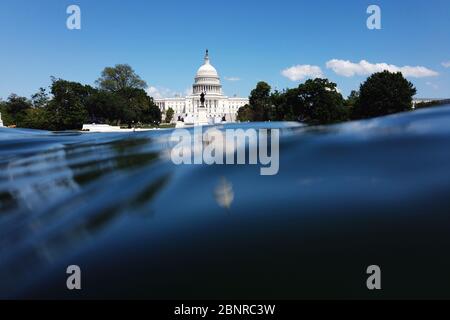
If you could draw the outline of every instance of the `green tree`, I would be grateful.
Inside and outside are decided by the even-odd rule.
[[[41,87],[38,92],[32,95],[31,98],[32,104],[34,108],[41,108],[46,106],[50,100],[45,88]]]
[[[146,123],[150,123],[158,125],[161,123],[162,119],[162,114],[158,106],[154,103],[153,99],[151,99],[151,102],[145,117],[144,120]]]
[[[353,107],[354,106],[358,103],[359,97],[359,91],[353,90],[352,90],[350,94],[346,100],[345,99],[345,103],[344,101],[345,106]]]
[[[103,90],[99,90],[90,95],[86,100],[86,106],[89,117],[89,122],[94,123],[106,123],[115,125],[120,124],[122,119],[123,111],[126,107],[126,101],[123,97],[118,94]]]
[[[259,82],[256,87],[251,93],[249,101],[251,103],[239,109],[237,117],[238,121],[302,121],[311,124],[326,124],[339,122],[348,119],[348,112],[344,105],[344,100],[341,95],[337,90],[337,85],[326,79],[307,80],[304,84],[300,84],[298,88],[288,89],[281,92],[277,90],[271,93],[271,86],[264,82]]]
[[[168,123],[170,123],[172,121],[174,114],[174,110],[172,108],[168,108],[168,110],[166,112],[165,122]]]
[[[100,78],[96,82],[101,89],[113,92],[117,92],[126,89],[145,89],[147,86],[146,82],[142,80],[128,64],[118,64],[114,67],[107,67],[103,70]]]
[[[270,120],[273,115],[273,109],[271,95],[271,89],[270,85],[265,82],[260,82],[256,84],[256,88],[252,90],[249,99],[249,104],[242,107],[238,110],[237,119],[239,121],[265,121]]]
[[[143,90],[148,85],[135,72],[128,64],[120,64],[113,67],[108,67],[104,69],[101,76],[96,82],[101,90],[88,102],[89,115],[91,119],[99,119],[102,121],[130,124],[139,122],[157,124],[161,123],[161,113],[151,97]]]
[[[121,90],[117,93],[125,99],[126,107],[123,109],[122,120],[130,125],[134,122],[159,123],[161,122],[161,113],[158,107],[154,103],[153,99],[147,95],[146,91],[142,89],[132,88],[126,88]]]
[[[416,93],[416,89],[413,84],[404,78],[401,72],[393,73],[387,71],[372,74],[360,88],[360,95],[352,114],[352,118],[357,119],[374,117],[412,110],[412,98]]]
[[[254,121],[255,115],[254,117],[254,112],[250,105],[246,105],[238,109],[237,115],[236,119],[241,122],[243,122]]]
[[[251,110],[252,108],[253,117],[252,121],[265,121],[270,120],[269,116],[271,112],[272,103],[271,98],[271,89],[270,85],[265,82],[259,82],[254,90],[252,90],[249,99],[249,103]]]
[[[24,127],[34,129],[48,130],[51,126],[51,125],[50,121],[51,117],[48,110],[44,107],[40,107],[42,108],[31,108],[27,110],[26,115],[22,123]]]
[[[76,82],[72,82],[59,79],[60,80],[54,80],[51,87],[51,91],[53,98],[49,103],[47,109],[51,118],[49,120],[49,130],[74,130],[81,129],[83,124],[88,120],[88,113],[86,105],[87,100],[96,90],[90,86],[86,86]]]
[[[301,101],[299,98],[299,88],[294,88],[292,89],[287,89],[281,93],[278,97],[274,96],[273,95],[275,107],[277,111],[277,120],[282,121],[299,121],[299,111],[301,108]]]
[[[269,115],[269,120],[274,121],[295,120],[295,116],[293,114],[291,105],[287,103],[288,95],[288,90],[281,91],[275,90],[271,95],[271,104],[272,104]]]
[[[23,122],[27,114],[27,110],[29,110],[32,106],[31,102],[27,98],[19,96],[15,94],[11,94],[8,99],[4,104],[4,112],[6,116],[4,120],[6,125],[15,125],[19,127],[23,127]]]
[[[288,92],[289,97],[287,103],[293,106],[293,112],[297,117],[298,120],[311,124],[329,124],[344,121],[347,119],[347,113],[344,107],[344,100],[342,96],[337,90],[337,85],[327,79],[317,78],[313,80],[307,80],[304,84],[300,84],[298,88]]]

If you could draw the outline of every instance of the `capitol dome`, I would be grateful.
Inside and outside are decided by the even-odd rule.
[[[205,58],[204,63],[198,70],[196,76],[197,77],[210,77],[219,78],[217,70],[210,64],[209,55],[207,50]]]
[[[221,95],[222,93],[222,87],[220,82],[220,78],[216,69],[210,64],[209,53],[207,49],[206,52],[203,65],[199,68],[196,74],[195,78],[195,82],[193,86],[193,94],[198,95],[202,93],[208,94]]]

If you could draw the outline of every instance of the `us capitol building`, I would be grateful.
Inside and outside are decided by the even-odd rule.
[[[193,86],[191,95],[184,97],[179,97],[158,99],[154,99],[155,103],[164,114],[171,107],[174,111],[173,121],[182,120],[186,123],[195,123],[198,117],[198,108],[201,107],[201,94],[204,93],[205,102],[204,106],[206,109],[208,121],[211,123],[216,123],[221,122],[224,117],[227,122],[235,122],[238,109],[249,103],[248,98],[230,97],[224,95],[222,89],[220,78],[216,69],[212,66],[210,62],[208,50],[206,52],[203,65],[198,69]]]

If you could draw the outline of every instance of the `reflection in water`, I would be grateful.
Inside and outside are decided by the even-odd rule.
[[[142,205],[150,202],[157,193],[168,181],[170,173],[162,171],[154,179],[144,180],[139,176],[140,182],[136,183],[127,179],[137,174],[136,170],[150,166],[158,161],[158,152],[147,149],[152,140],[148,137],[131,139],[124,136],[118,141],[72,144],[63,147],[56,148],[1,162],[1,179],[0,254],[10,262],[0,266],[0,270],[12,272],[5,284],[13,285],[30,272],[30,268],[24,268],[23,264],[31,260],[33,264],[32,272],[56,260],[74,247],[81,245],[106,228],[126,212],[138,212]],[[118,196],[109,193],[116,189]],[[125,197],[124,187],[130,191]],[[56,135],[53,139],[58,139],[60,135]]]
[[[173,165],[168,157],[171,131],[108,134],[52,133],[41,131],[0,129],[0,297],[68,297],[65,288],[65,266],[76,263],[84,267],[92,280],[84,292],[91,297],[198,298],[259,298],[366,297],[358,278],[367,261],[375,261],[391,271],[397,280],[385,294],[404,297],[450,297],[450,288],[442,278],[450,267],[450,257],[446,254],[450,245],[450,106],[329,127],[308,128],[294,123],[261,123],[218,126],[218,131],[230,128],[281,128],[279,175],[262,177],[258,168],[250,165]],[[405,291],[405,286],[412,277],[416,280],[414,290]],[[223,215],[223,209],[233,209],[233,215]]]
[[[230,209],[232,203],[234,199],[234,195],[232,185],[225,177],[222,177],[219,184],[217,186],[215,190],[215,198],[218,204],[222,207],[227,208],[225,209]]]

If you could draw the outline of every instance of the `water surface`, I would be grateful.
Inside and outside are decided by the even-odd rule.
[[[129,133],[54,133],[42,131],[0,128],[0,298],[152,298],[156,299],[217,298],[285,298],[450,298],[450,106],[334,126],[307,128],[295,123],[267,123],[218,126],[220,130],[239,127],[281,128],[279,174],[274,176],[261,176],[258,165],[174,165],[167,156],[170,130]],[[373,264],[381,265],[383,290],[376,293],[366,290],[366,267]],[[75,292],[66,290],[66,267],[72,264],[81,266],[83,291]]]

